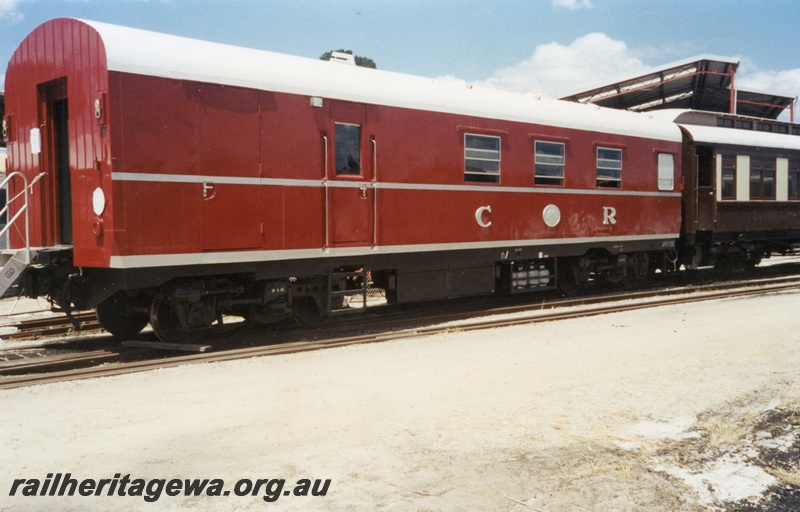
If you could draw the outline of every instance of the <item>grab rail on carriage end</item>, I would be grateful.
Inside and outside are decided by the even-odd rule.
[[[24,264],[30,264],[31,258],[29,215],[28,211],[29,207],[28,199],[29,193],[27,193],[34,183],[40,179],[44,173],[39,174],[29,185],[27,178],[22,172],[11,172],[0,184],[0,190],[5,190],[8,198],[5,205],[0,211],[0,218],[8,214],[10,206],[22,197],[24,203],[0,230],[0,239],[8,233],[12,226],[16,226],[17,221],[22,217],[24,218],[24,235],[17,230],[18,234],[24,238]],[[17,194],[13,197],[8,197],[8,186],[10,182],[17,178],[21,178],[24,184],[22,191]]]

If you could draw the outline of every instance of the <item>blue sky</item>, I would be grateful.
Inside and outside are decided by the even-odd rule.
[[[795,43],[800,25],[800,1],[794,0],[458,0],[58,0],[0,0],[0,77],[17,45],[32,29],[48,19],[65,16],[95,20],[202,39],[316,58],[329,49],[344,48],[373,59],[381,69],[432,77],[446,77],[508,89],[533,90],[558,96],[572,93],[619,78],[634,76],[668,63],[703,54],[739,58],[742,63],[736,82],[740,87],[792,96],[800,95],[800,56]]]

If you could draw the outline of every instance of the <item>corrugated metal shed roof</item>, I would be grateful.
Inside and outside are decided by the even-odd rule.
[[[731,107],[732,97],[736,98],[736,114],[771,119],[776,119],[784,110],[792,105],[794,98],[778,95],[735,89],[735,73],[740,63],[736,59],[706,55],[696,57],[664,66],[644,75],[567,96],[561,99],[583,103],[591,103],[617,109],[639,111],[648,111],[669,108],[700,110],[712,112],[733,113]],[[735,92],[731,93],[732,85]]]

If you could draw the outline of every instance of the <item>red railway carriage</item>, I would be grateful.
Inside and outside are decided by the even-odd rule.
[[[310,323],[342,308],[345,296],[364,294],[368,275],[394,301],[426,300],[499,291],[528,291],[560,285],[565,291],[594,276],[615,280],[641,276],[672,257],[681,226],[681,131],[672,123],[642,115],[429,79],[216,44],[75,19],[55,19],[40,26],[24,40],[8,64],[5,134],[9,149],[12,194],[23,192],[22,175],[27,181],[29,238],[15,234],[15,248],[31,245],[37,265],[28,268],[20,285],[28,294],[47,294],[65,309],[96,307],[102,323],[118,336],[131,336],[150,321],[160,339],[182,341],[199,335],[224,313],[235,313],[255,321],[272,321],[292,314]]]

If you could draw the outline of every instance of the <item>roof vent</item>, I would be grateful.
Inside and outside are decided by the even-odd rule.
[[[331,53],[330,62],[336,62],[344,64],[356,66],[355,57],[351,54],[340,52],[335,51]]]

